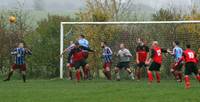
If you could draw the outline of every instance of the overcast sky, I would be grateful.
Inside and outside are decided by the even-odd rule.
[[[25,2],[25,8],[28,9],[34,9],[34,1],[38,1],[38,3],[42,5],[43,8],[47,11],[73,11],[81,9],[83,9],[85,5],[84,0],[0,0],[0,8],[12,8],[16,7],[17,1],[24,2]],[[151,7],[155,9],[158,9],[162,7],[166,8],[167,7],[170,5],[175,7],[182,8],[190,7],[191,5],[195,3],[196,4],[200,7],[200,0],[133,0],[135,4],[136,3],[143,4]]]

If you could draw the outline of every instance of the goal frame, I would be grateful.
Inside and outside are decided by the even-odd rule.
[[[193,20],[189,21],[141,21],[125,22],[120,21],[122,22],[60,22],[60,54],[62,54],[64,49],[64,25],[116,25],[127,24],[125,25],[134,24],[197,24],[199,23],[200,25],[200,20]],[[64,62],[63,60],[63,56],[61,56],[60,59],[60,79],[63,79],[63,66],[64,68],[63,63],[64,65],[63,61]]]

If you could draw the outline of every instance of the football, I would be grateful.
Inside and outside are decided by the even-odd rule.
[[[9,19],[10,24],[11,23],[15,23],[16,21],[16,17],[14,16],[10,16]]]

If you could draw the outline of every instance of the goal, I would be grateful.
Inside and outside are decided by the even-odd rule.
[[[135,22],[61,22],[60,25],[60,55],[63,51],[64,47],[64,41],[65,33],[73,30],[72,29],[72,28],[76,28],[74,29],[80,32],[79,33],[83,32],[85,33],[89,33],[88,37],[93,37],[90,39],[94,40],[98,39],[103,40],[107,39],[107,37],[112,37],[113,39],[108,43],[110,44],[112,48],[116,47],[117,43],[121,42],[126,43],[133,52],[134,52],[134,48],[136,45],[135,41],[137,37],[144,38],[149,42],[153,40],[158,40],[164,48],[165,47],[170,47],[171,45],[170,41],[177,40],[178,40],[182,41],[182,45],[183,45],[188,42],[193,44],[195,48],[196,49],[200,48],[200,44],[199,39],[195,36],[199,35],[196,33],[200,33],[200,21],[137,21]],[[60,59],[60,78],[63,79],[64,71],[64,59],[62,56]],[[103,34],[99,38],[99,34],[97,35],[98,32]],[[68,26],[68,31],[65,30],[65,26]],[[113,30],[109,32],[106,31],[104,32],[105,28],[107,30]],[[100,57],[97,53],[96,57]],[[95,31],[91,30],[95,28]],[[96,66],[99,63],[95,63]],[[95,35],[90,35],[94,33]],[[112,33],[117,33],[115,34],[110,34]],[[82,28],[80,29],[77,28]]]

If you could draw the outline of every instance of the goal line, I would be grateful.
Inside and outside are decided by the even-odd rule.
[[[190,21],[141,21],[125,22],[120,21],[122,22],[61,22],[60,25],[60,54],[62,54],[64,49],[64,25],[115,25],[128,24],[126,25],[133,24],[197,24],[199,23],[200,25],[200,20],[194,20]],[[63,57],[64,56],[60,57],[60,78],[63,79]]]

